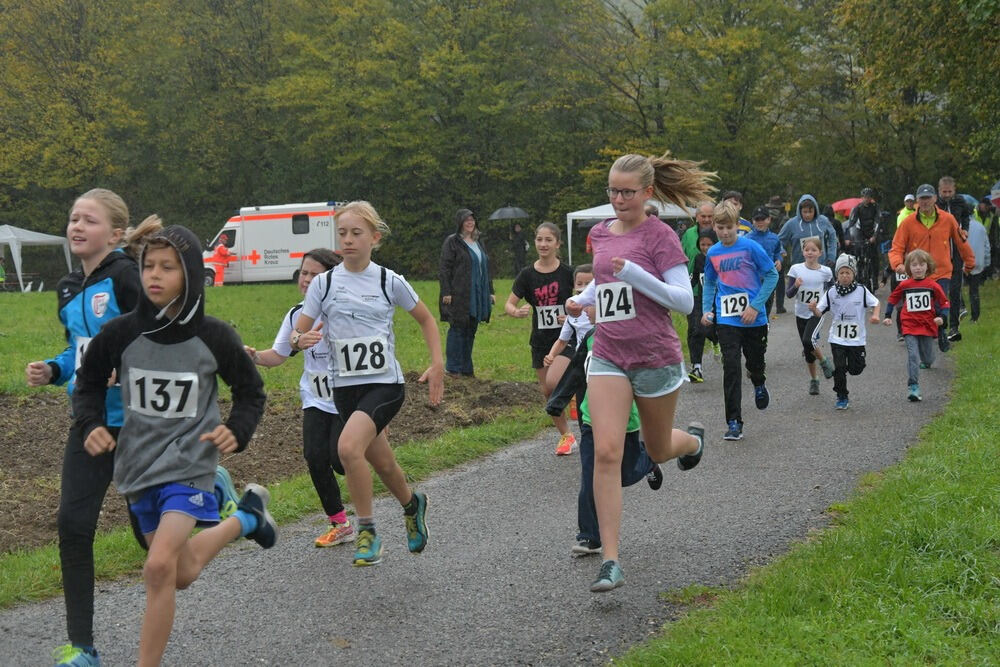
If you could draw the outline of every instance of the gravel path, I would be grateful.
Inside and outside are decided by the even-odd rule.
[[[267,553],[246,541],[224,551],[191,588],[178,594],[178,614],[164,664],[207,665],[327,665],[342,662],[361,665],[601,664],[654,633],[674,611],[659,593],[693,584],[718,585],[736,581],[750,568],[786,551],[790,543],[825,525],[824,508],[849,496],[862,474],[894,464],[947,397],[953,366],[947,357],[923,376],[924,403],[905,401],[905,354],[892,329],[869,326],[868,367],[862,376],[848,379],[852,403],[847,413],[833,410],[832,380],[824,382],[820,397],[806,395],[807,377],[795,336],[794,318],[790,313],[773,322],[767,359],[771,405],[764,413],[753,408],[752,389],[744,382],[745,440],[735,443],[723,442],[721,366],[707,354],[706,383],[683,387],[677,421],[701,420],[709,429],[702,465],[686,474],[667,463],[663,488],[655,493],[642,482],[626,491],[621,553],[627,586],[598,596],[587,590],[600,564],[597,557],[573,559],[569,550],[576,533],[577,456],[555,458],[551,432],[420,484],[428,494],[431,542],[422,556],[408,554],[400,508],[386,498],[376,503],[376,516],[385,545],[385,562],[374,568],[352,568],[350,545],[322,550],[311,546],[324,521],[317,515],[282,528],[279,544]],[[0,612],[0,654],[5,664],[45,664],[51,648],[65,641],[62,600],[56,599]],[[134,664],[144,598],[141,580],[98,585],[95,631],[105,666]]]

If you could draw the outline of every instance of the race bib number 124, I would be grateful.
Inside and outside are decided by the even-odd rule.
[[[637,315],[632,286],[624,281],[605,283],[596,288],[596,319],[597,323],[629,320],[635,318]]]

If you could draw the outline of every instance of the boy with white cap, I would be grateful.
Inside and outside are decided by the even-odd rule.
[[[834,389],[837,395],[836,410],[847,410],[849,405],[846,374],[859,375],[865,368],[865,351],[866,335],[865,316],[868,309],[873,308],[870,322],[879,323],[879,301],[868,288],[856,282],[857,268],[855,257],[842,253],[836,260],[834,275],[837,282],[821,296],[818,303],[811,303],[810,308],[817,317],[828,311],[833,315],[828,337],[834,362]]]

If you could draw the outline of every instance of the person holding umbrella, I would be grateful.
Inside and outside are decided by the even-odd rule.
[[[445,239],[441,253],[439,274],[440,296],[439,308],[442,320],[450,323],[446,341],[446,372],[451,375],[474,376],[472,350],[479,323],[489,321],[495,299],[487,252],[480,238],[480,234],[474,214],[470,209],[461,208],[455,214],[456,231]]]

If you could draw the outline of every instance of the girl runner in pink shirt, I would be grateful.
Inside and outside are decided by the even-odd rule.
[[[687,272],[687,261],[676,234],[659,220],[644,213],[645,204],[650,198],[683,206],[707,200],[714,189],[707,182],[714,174],[699,169],[699,163],[674,159],[667,153],[657,159],[633,154],[620,157],[610,169],[607,192],[617,216],[594,227],[590,236],[594,251],[594,280],[582,294],[567,301],[565,310],[575,317],[584,306],[596,304],[596,330],[588,377],[588,394],[595,440],[594,490],[604,561],[590,591],[606,592],[624,584],[624,576],[617,557],[622,503],[620,469],[627,421],[633,398],[638,408],[646,449],[657,464],[676,457],[682,471],[696,466],[703,451],[704,427],[693,422],[686,432],[672,427],[679,389],[685,375],[680,341],[671,321],[671,309],[688,314],[693,308],[692,290]]]

